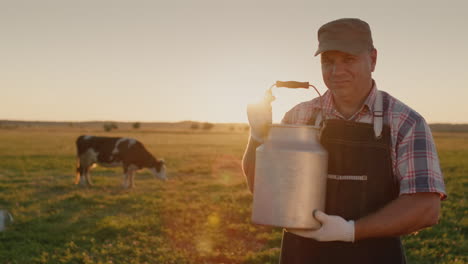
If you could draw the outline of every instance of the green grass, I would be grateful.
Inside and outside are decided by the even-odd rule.
[[[467,239],[468,227],[468,222],[466,217],[468,214],[468,210],[466,202],[466,195],[468,188],[468,133],[435,133],[434,135],[444,177],[448,195],[448,199],[442,202],[442,207],[441,218],[439,224],[433,227],[423,230],[415,235],[409,235],[404,238],[404,243],[407,253],[409,263],[468,263],[468,243]]]
[[[277,263],[281,238],[281,230],[249,224],[252,198],[247,189],[240,167],[240,161],[248,134],[233,132],[194,132],[123,131],[108,133],[88,131],[81,131],[77,128],[48,130],[26,129],[0,130],[0,208],[8,209],[15,216],[15,223],[6,231],[0,233],[0,263],[245,263],[252,264]],[[467,212],[465,192],[467,186],[468,150],[468,134],[435,134],[449,196],[448,200],[442,203],[442,218],[438,225],[404,238],[409,263],[467,263],[466,250],[467,221],[464,217]],[[148,149],[159,158],[164,157],[167,163],[170,180],[165,182],[154,179],[147,170],[136,175],[134,190],[122,190],[122,170],[96,167],[91,173],[95,185],[91,188],[81,188],[73,184],[75,167],[75,149],[74,142],[77,136],[84,133],[91,134],[135,137],[143,142]]]

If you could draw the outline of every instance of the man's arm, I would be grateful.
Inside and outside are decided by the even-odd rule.
[[[437,223],[439,218],[440,204],[440,199],[445,197],[443,180],[437,153],[430,129],[424,119],[418,114],[409,109],[407,115],[413,117],[404,121],[406,122],[398,131],[398,139],[396,149],[396,164],[398,164],[396,175],[399,176],[400,190],[403,194],[389,204],[372,214],[357,220],[355,223],[355,234],[356,240],[372,237],[393,236],[398,236],[408,234]],[[397,121],[402,122],[398,117]]]
[[[440,209],[440,195],[437,193],[417,193],[413,194],[406,194],[402,195],[378,211],[372,214],[357,220],[355,223],[355,241],[375,237],[379,237],[400,236],[415,232],[423,228],[431,226],[438,222]]]
[[[262,144],[255,140],[251,137],[249,137],[249,141],[243,157],[242,164],[243,171],[250,191],[253,193],[254,180],[255,174],[256,148]]]
[[[369,238],[388,237],[405,235],[433,225],[438,222],[440,207],[440,194],[436,193],[417,193],[402,195],[381,209],[374,213],[354,221],[347,221],[340,216],[332,215],[328,215],[322,212],[314,212],[314,216],[323,224],[318,230],[301,232],[295,234],[315,239],[319,241],[343,241],[352,242]],[[296,232],[292,229],[291,232]]]
[[[423,228],[431,226],[438,222],[440,209],[440,200],[445,197],[443,180],[437,153],[430,129],[424,119],[418,114],[410,109],[407,109],[406,116],[409,116],[401,126],[398,131],[398,138],[396,146],[396,164],[398,164],[396,174],[399,178],[400,190],[403,193],[399,197],[376,212],[355,221],[355,240],[373,237],[399,236],[415,232]],[[395,122],[401,122],[400,117],[397,117]]]

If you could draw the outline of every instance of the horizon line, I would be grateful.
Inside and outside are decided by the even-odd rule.
[[[87,123],[106,122],[129,123],[137,123],[135,122],[142,123],[182,123],[187,122],[206,123],[229,124],[246,124],[249,122],[222,122],[208,121],[190,120],[168,121],[142,121],[120,120],[82,120],[78,121],[74,120],[75,121],[69,120],[35,120],[15,119],[0,119],[0,122],[27,122],[48,123],[46,122],[53,123]]]
[[[35,120],[13,119],[0,119],[0,122],[27,122],[48,123],[46,122],[55,123],[89,123],[106,122],[129,123],[179,123],[190,122],[205,123],[228,124],[248,124],[248,122],[224,122],[206,121],[190,120],[168,121],[142,121],[120,120],[82,120],[78,121],[64,120]],[[444,125],[468,125],[468,123],[446,122],[428,122],[429,125],[443,124]]]

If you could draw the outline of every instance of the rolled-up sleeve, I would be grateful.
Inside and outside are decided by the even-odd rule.
[[[421,192],[434,192],[440,194],[441,199],[447,198],[443,177],[440,166],[438,155],[430,129],[426,122],[421,116],[415,114],[407,119],[398,132],[398,142],[396,148],[396,171],[400,184],[400,194],[409,194]]]

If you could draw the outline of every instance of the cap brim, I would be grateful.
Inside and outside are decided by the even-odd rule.
[[[324,52],[331,51],[339,51],[347,53],[355,56],[360,54],[360,53],[364,51],[361,49],[353,49],[352,47],[348,47],[341,45],[328,45],[325,47],[319,47],[314,55],[315,56],[316,56]]]

